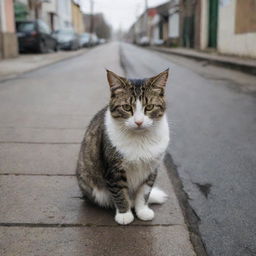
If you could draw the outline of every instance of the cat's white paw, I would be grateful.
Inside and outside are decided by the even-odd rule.
[[[115,216],[115,220],[118,224],[122,225],[126,225],[132,222],[133,222],[134,218],[134,217],[131,211],[129,211],[125,213],[119,213],[117,212]]]
[[[153,219],[154,217],[154,211],[147,206],[142,207],[144,208],[136,209],[136,214],[138,218],[144,221],[148,221]]]
[[[148,202],[150,204],[162,204],[166,202],[168,198],[168,195],[160,189],[156,187],[153,187],[150,194]]]

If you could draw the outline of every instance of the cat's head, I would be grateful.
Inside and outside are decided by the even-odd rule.
[[[129,79],[119,76],[111,71],[107,70],[107,76],[111,93],[111,97],[109,105],[109,109],[112,117],[128,129],[141,130],[149,129],[151,127],[163,117],[166,109],[166,105],[164,97],[166,81],[168,77],[169,69],[168,69],[153,77],[145,79]]]

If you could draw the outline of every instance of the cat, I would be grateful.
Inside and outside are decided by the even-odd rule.
[[[140,220],[148,221],[154,219],[154,212],[148,205],[152,203],[164,203],[168,196],[160,189],[153,187],[157,174],[157,170],[162,161],[169,142],[169,129],[166,115],[165,88],[168,77],[169,69],[168,69],[153,77],[146,79],[128,79],[120,76],[111,71],[107,70],[107,79],[109,84],[111,95],[109,105],[104,108],[95,115],[88,127],[81,145],[77,167],[77,173],[78,183],[84,196],[100,206],[105,207],[113,207],[116,209],[115,220],[118,224],[125,225],[130,223],[135,219],[131,208],[134,208],[137,216]]]

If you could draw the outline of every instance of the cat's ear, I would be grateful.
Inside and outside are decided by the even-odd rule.
[[[166,83],[168,78],[169,72],[169,68],[164,71],[153,77],[149,78],[149,82],[150,86],[157,88],[165,88]]]
[[[125,82],[125,78],[122,77],[109,70],[106,69],[107,73],[107,77],[109,85],[111,89],[116,88],[122,86],[123,88],[126,84]]]

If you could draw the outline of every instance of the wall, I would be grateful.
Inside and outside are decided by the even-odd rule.
[[[179,13],[177,12],[172,14],[169,17],[169,37],[172,38],[178,38],[179,36],[179,22],[180,20]]]
[[[83,16],[79,5],[74,3],[73,1],[72,4],[72,21],[74,29],[76,32],[76,33],[80,34],[84,33],[85,29],[84,30]]]
[[[15,32],[14,19],[13,2],[12,0],[9,0],[5,1],[5,13],[9,15],[6,15],[6,31],[11,32],[9,33],[13,33]]]
[[[232,54],[251,57],[256,57],[256,32],[253,32],[237,34],[235,33],[236,29],[235,30],[236,18],[236,8],[237,0],[229,0],[224,4],[220,4],[219,9],[218,43],[218,51],[225,54]],[[244,13],[244,15],[248,15],[248,13]],[[253,3],[254,0],[250,2]],[[247,1],[249,0],[242,0]]]
[[[209,12],[208,0],[201,0],[201,17],[200,34],[200,46],[199,48],[203,50],[207,48],[208,46],[208,22],[209,16],[208,12]]]
[[[14,17],[13,0],[1,0],[0,3],[0,58],[7,58],[16,57],[18,54],[18,50],[17,39],[15,31]]]
[[[62,29],[71,28],[72,26],[72,20],[71,5],[71,1],[69,0],[57,0],[57,9],[58,23],[56,27],[56,29]]]
[[[57,8],[57,1],[55,0],[51,0],[51,1],[43,3],[42,6],[42,17],[41,17],[44,22],[46,22],[50,29],[55,30],[57,25],[57,18],[58,18],[56,14]],[[53,16],[53,18],[51,21],[51,16]]]

